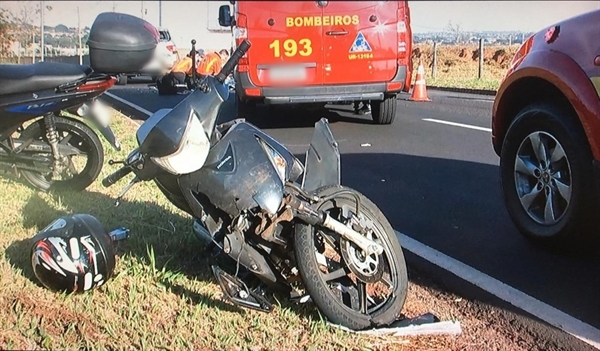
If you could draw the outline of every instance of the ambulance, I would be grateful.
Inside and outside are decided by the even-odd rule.
[[[412,42],[408,1],[229,1],[234,6],[224,5],[219,8],[219,22],[221,26],[231,27],[235,45],[247,38],[252,44],[250,50],[240,61],[234,74],[238,99],[238,113],[243,116],[259,102],[270,104],[326,103],[331,102],[370,101],[373,121],[377,124],[391,124],[395,118],[397,93],[410,91],[412,64],[411,58]]]

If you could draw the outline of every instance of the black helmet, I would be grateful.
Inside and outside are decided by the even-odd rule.
[[[82,292],[101,285],[112,277],[115,266],[115,253],[111,238],[100,222],[94,217],[88,214],[76,214],[60,217],[51,223],[33,238],[33,243],[31,253],[31,260],[34,274],[44,286],[52,290],[68,292]]]

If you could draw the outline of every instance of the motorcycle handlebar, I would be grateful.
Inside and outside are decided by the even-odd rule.
[[[251,46],[251,44],[246,38],[236,49],[217,75],[216,74],[216,79],[222,84],[226,79],[233,71],[233,70],[239,61],[249,49]]]
[[[109,187],[114,184],[121,179],[129,174],[132,170],[130,166],[124,166],[119,169],[103,179],[102,184],[105,187]]]

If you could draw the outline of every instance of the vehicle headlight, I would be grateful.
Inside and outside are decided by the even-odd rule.
[[[281,180],[285,183],[287,162],[277,151],[263,140],[259,138],[256,138],[265,151],[269,159],[275,168]]]
[[[184,133],[180,147],[176,152],[170,155],[162,157],[153,157],[152,160],[158,165],[170,173],[177,175],[192,173],[200,169],[204,164],[210,150],[210,142],[198,117],[194,111],[192,111],[186,132]]]

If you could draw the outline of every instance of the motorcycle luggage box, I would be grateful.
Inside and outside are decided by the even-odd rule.
[[[158,29],[143,19],[123,13],[107,12],[97,16],[91,28],[88,41],[90,60],[90,65],[96,72],[109,74],[126,73],[135,73],[140,71],[152,58],[159,39]]]

